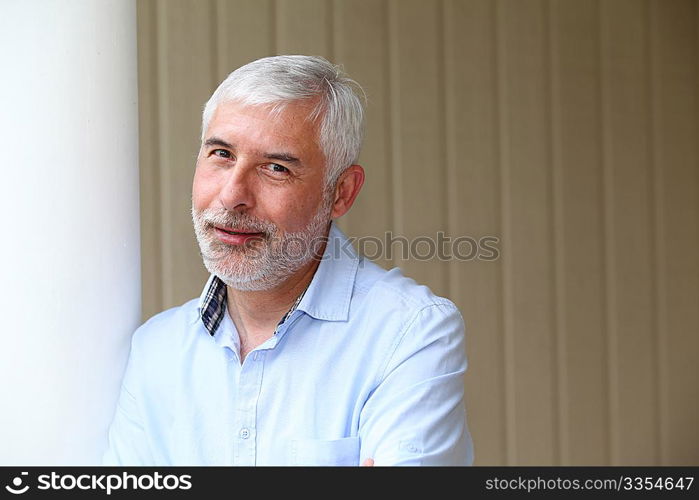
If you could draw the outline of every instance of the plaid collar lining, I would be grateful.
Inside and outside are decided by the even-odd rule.
[[[201,307],[201,319],[210,335],[213,337],[222,320],[226,309],[227,288],[225,284],[218,276],[214,276],[209,286]]]
[[[201,319],[210,335],[214,336],[221,322],[226,311],[227,295],[227,289],[225,284],[218,276],[214,276],[206,292],[201,308]],[[285,322],[297,308],[306,292],[307,288],[299,296],[291,307],[278,323],[277,328]]]

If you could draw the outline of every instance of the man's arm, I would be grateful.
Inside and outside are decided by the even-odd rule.
[[[361,439],[361,462],[372,457],[377,465],[471,465],[473,461],[473,447],[467,426],[463,397],[463,376],[467,366],[464,339],[464,323],[456,307],[450,303],[441,303],[425,307],[416,313],[401,335],[388,361],[379,385],[366,402],[360,420],[359,434]]]
[[[131,352],[122,384],[121,390],[114,417],[109,430],[109,444],[102,460],[103,465],[117,465],[132,466],[155,465],[150,451],[141,413],[137,399],[134,395],[138,386],[138,354],[135,344],[132,340]]]

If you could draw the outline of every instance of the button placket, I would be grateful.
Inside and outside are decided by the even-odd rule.
[[[253,351],[242,365],[239,380],[238,398],[235,413],[236,417],[234,423],[235,434],[236,464],[250,466],[255,464],[257,459],[256,426],[256,410],[261,387],[263,363],[257,362],[263,359],[260,352]]]

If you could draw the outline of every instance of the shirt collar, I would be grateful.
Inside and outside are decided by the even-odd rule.
[[[346,321],[349,316],[349,310],[359,259],[349,239],[333,222],[329,231],[328,240],[322,259],[307,290],[298,306],[298,310],[302,310],[316,319],[330,321]]]
[[[282,319],[281,324],[297,309],[305,312],[316,319],[330,321],[344,321],[348,320],[350,303],[359,261],[358,257],[349,239],[333,222],[328,235],[328,241],[321,261],[308,287]],[[214,336],[225,314],[227,293],[226,284],[218,277],[211,274],[200,296],[197,316],[203,323],[210,335]]]

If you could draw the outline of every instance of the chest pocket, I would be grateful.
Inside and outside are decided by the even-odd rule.
[[[305,439],[295,440],[291,442],[291,463],[295,465],[310,466],[357,466],[359,461],[360,441],[358,437],[351,437],[333,440],[327,440]]]

